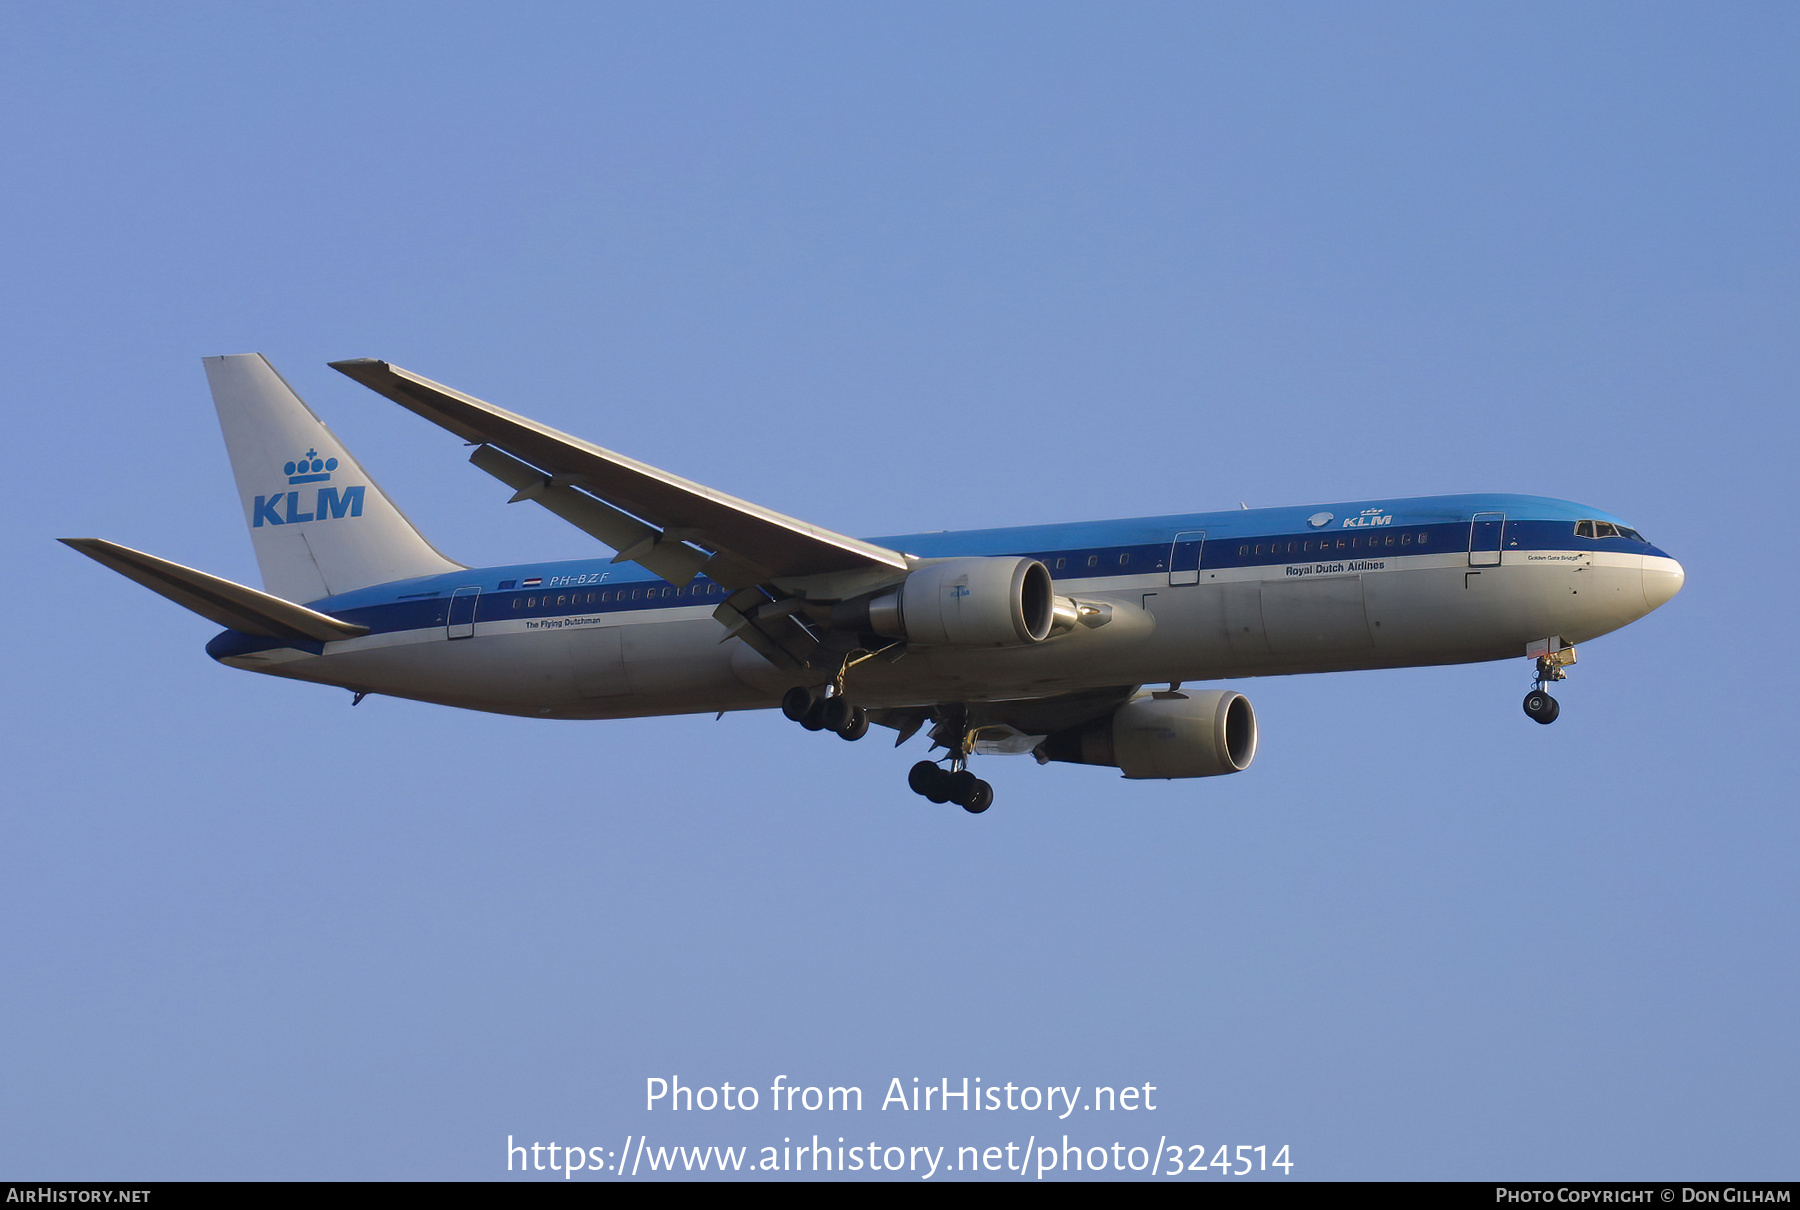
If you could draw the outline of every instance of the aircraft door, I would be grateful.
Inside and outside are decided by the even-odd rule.
[[[1500,564],[1505,514],[1500,512],[1480,512],[1475,514],[1471,523],[1468,562],[1470,566],[1496,566]]]
[[[1169,563],[1169,586],[1194,585],[1198,583],[1205,535],[1204,531],[1188,531],[1176,534],[1172,544]]]
[[[463,587],[455,590],[449,604],[447,617],[446,638],[450,640],[473,638],[478,600],[482,589],[478,587]]]

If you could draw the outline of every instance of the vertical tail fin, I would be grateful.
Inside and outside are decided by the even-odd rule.
[[[461,567],[435,550],[259,353],[203,358],[266,591],[300,603],[385,582],[456,570]]]

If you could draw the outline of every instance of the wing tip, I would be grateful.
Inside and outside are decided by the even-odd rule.
[[[328,367],[355,378],[358,371],[391,368],[383,359],[363,357],[359,358],[344,359],[328,362]]]

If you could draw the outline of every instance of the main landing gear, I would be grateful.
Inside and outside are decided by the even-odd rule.
[[[909,770],[908,784],[913,791],[936,803],[953,802],[972,814],[984,813],[994,802],[994,791],[989,783],[977,777],[967,769],[968,759],[975,746],[975,732],[968,724],[966,707],[955,705],[941,708],[938,725],[930,732],[934,747],[941,747],[951,752],[948,769],[931,760],[921,760]]]
[[[972,814],[981,814],[995,801],[992,785],[967,770],[963,758],[952,759],[951,768],[947,769],[930,760],[922,760],[914,765],[908,774],[908,784],[913,791],[936,803],[954,802]]]
[[[787,691],[782,700],[782,710],[785,716],[810,731],[830,730],[848,741],[858,740],[867,734],[870,725],[866,710],[853,704],[840,692],[825,696],[803,686],[797,686]]]
[[[1570,647],[1537,656],[1536,675],[1532,689],[1525,697],[1522,704],[1524,712],[1539,724],[1547,725],[1559,718],[1560,706],[1556,699],[1547,692],[1547,684],[1566,679],[1565,667],[1576,662],[1575,648]]]
[[[967,770],[967,761],[974,748],[975,733],[967,725],[966,712],[959,706],[942,719],[931,735],[935,745],[952,751],[946,768],[936,761],[922,760],[914,765],[908,775],[908,786],[916,793],[936,803],[955,803],[974,815],[984,812],[994,803],[994,787]],[[833,731],[845,740],[858,740],[868,733],[870,722],[866,709],[851,703],[840,680],[821,692],[805,686],[791,687],[782,698],[781,708],[786,717],[811,731]],[[913,733],[908,729],[901,740]]]

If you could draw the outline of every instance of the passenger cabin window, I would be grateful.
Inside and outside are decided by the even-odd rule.
[[[1056,570],[1063,570],[1066,566],[1066,558],[1056,558],[1054,566]]]
[[[1087,563],[1087,567],[1097,567],[1099,559],[1097,555],[1088,556]]]
[[[1122,553],[1119,557],[1119,564],[1122,566],[1128,565],[1130,557],[1129,553]]]

